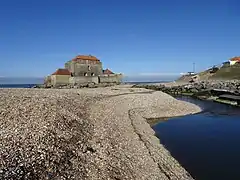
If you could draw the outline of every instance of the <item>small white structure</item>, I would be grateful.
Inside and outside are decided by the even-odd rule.
[[[194,72],[188,72],[187,75],[196,75],[196,73]]]

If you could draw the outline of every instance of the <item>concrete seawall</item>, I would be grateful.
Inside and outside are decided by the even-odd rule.
[[[176,116],[199,112],[200,108],[190,103],[179,101],[164,93],[138,88],[129,88],[129,86],[118,86],[105,88],[68,90],[40,89],[0,89],[0,107],[1,139],[2,145],[1,150],[0,179],[17,179],[21,178],[34,179],[84,179],[88,180],[107,179],[118,179],[155,180],[159,179],[164,180],[175,179],[188,180],[193,179],[189,174],[170,154],[159,142],[149,124],[147,123],[146,118],[155,118]]]

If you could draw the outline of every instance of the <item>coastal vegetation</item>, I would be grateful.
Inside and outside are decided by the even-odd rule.
[[[240,64],[237,63],[237,64],[230,66],[224,66],[222,67],[212,75],[210,79],[216,79],[229,80],[240,79]]]

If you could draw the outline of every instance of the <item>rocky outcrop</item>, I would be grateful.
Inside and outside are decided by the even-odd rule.
[[[133,87],[141,87],[143,88],[157,90],[162,91],[169,94],[184,94],[188,93],[192,94],[196,96],[202,95],[206,95],[210,96],[215,94],[211,94],[211,93],[215,93],[217,91],[221,91],[227,93],[236,95],[240,95],[240,81],[238,80],[225,81],[221,80],[209,80],[207,81],[200,81],[192,83],[187,82],[179,84],[180,83],[176,83],[156,84],[150,84],[152,85],[147,84],[143,84],[133,85]]]

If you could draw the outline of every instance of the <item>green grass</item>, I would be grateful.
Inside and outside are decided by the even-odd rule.
[[[232,65],[234,66],[227,67],[223,67],[218,70],[211,78],[212,79],[229,79],[227,80],[236,79],[240,79],[240,65]]]

